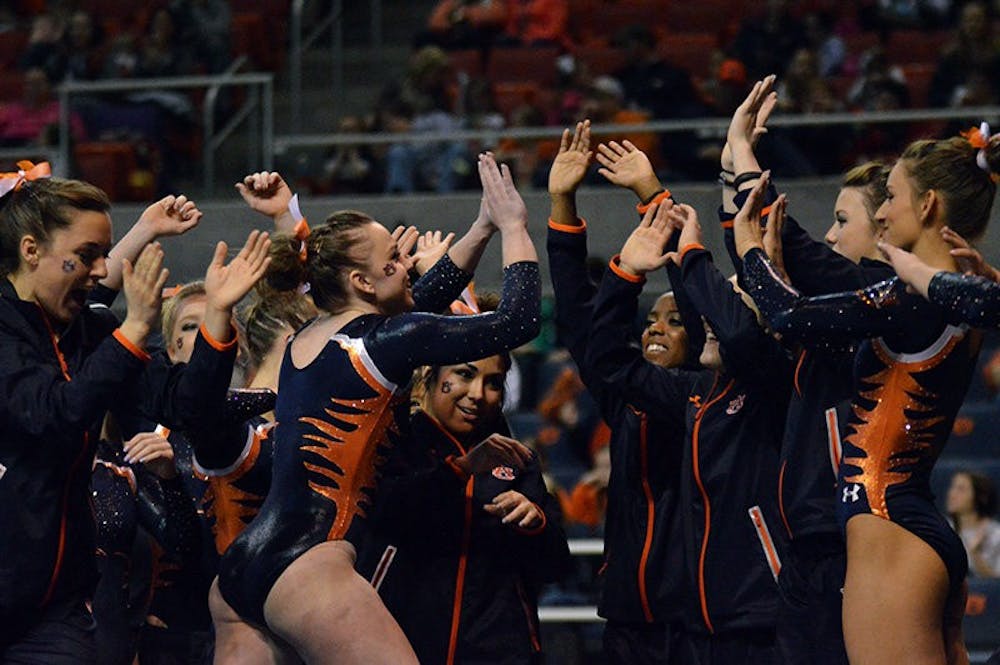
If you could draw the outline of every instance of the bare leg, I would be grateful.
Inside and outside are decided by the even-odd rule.
[[[963,582],[962,586],[950,595],[947,602],[944,620],[944,640],[948,665],[969,665],[969,657],[966,649],[962,624],[964,618],[968,594],[968,582]]]
[[[921,539],[896,524],[872,515],[863,514],[851,518],[847,526],[848,563],[843,602],[844,634],[849,659],[852,665],[883,665],[890,663],[913,665],[946,665],[946,657],[942,630],[949,587],[949,579],[944,563],[934,550]]]
[[[353,546],[343,541],[331,541],[314,546],[297,559],[284,571],[270,591],[264,606],[264,612],[268,625],[278,637],[288,642],[308,665],[418,665],[417,659],[406,638],[372,587],[354,571],[355,552]]]
[[[288,665],[301,662],[288,647],[281,646],[266,632],[243,621],[224,599],[218,589],[218,579],[212,585],[209,596],[209,604],[215,629],[215,650],[214,661],[215,665]]]

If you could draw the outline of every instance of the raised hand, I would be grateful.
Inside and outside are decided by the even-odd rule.
[[[597,149],[596,159],[603,167],[597,171],[611,183],[632,190],[643,202],[662,188],[647,156],[627,139],[620,144],[615,141],[600,144]]]
[[[532,453],[527,447],[514,439],[497,434],[492,434],[475,446],[464,455],[455,459],[455,462],[468,476],[490,471],[497,466],[505,465],[521,469],[530,461]]]
[[[514,186],[510,171],[506,164],[498,167],[492,155],[486,154],[480,156],[478,167],[483,188],[487,214],[495,226],[503,233],[513,230],[524,229],[527,223],[527,209],[522,198]]]
[[[455,237],[455,233],[449,233],[442,238],[442,231],[428,231],[418,237],[416,244],[416,251],[413,255],[414,267],[421,276],[425,273],[445,255]]]
[[[280,175],[276,172],[268,172],[264,171],[247,175],[243,180],[234,186],[251,209],[273,218],[287,211],[292,197],[291,190]]]
[[[969,244],[963,237],[948,227],[944,227],[941,231],[943,239],[954,248],[950,250],[951,256],[955,259],[960,272],[969,275],[977,275],[995,282],[1000,282],[1000,271],[988,264],[980,252]]]
[[[131,464],[140,463],[145,465],[149,470],[162,479],[170,479],[176,477],[177,473],[174,461],[174,451],[168,440],[156,432],[145,432],[136,435],[124,444],[125,461]]]
[[[736,249],[738,255],[741,259],[754,247],[764,249],[763,236],[761,225],[761,217],[765,193],[769,182],[770,172],[765,172],[754,186],[740,210],[734,219],[733,225]]]
[[[721,166],[723,170],[734,171],[733,149],[752,150],[763,135],[767,133],[766,124],[777,103],[777,94],[772,89],[777,78],[771,75],[757,82],[743,102],[734,113],[727,134],[727,141],[722,151]]]
[[[145,225],[153,238],[180,235],[197,226],[203,215],[195,203],[183,195],[175,196],[169,195],[147,207],[136,223]]]
[[[590,120],[578,122],[572,134],[568,128],[563,132],[559,151],[552,165],[549,176],[548,184],[549,194],[555,196],[573,194],[585,176],[592,156],[590,149]]]
[[[523,529],[529,529],[536,528],[544,522],[544,514],[540,508],[521,493],[513,490],[509,490],[498,495],[490,503],[483,506],[484,511],[494,516],[501,518],[501,523],[516,526]]]
[[[783,247],[781,234],[785,220],[787,201],[785,194],[781,194],[772,205],[769,212],[762,240],[764,250],[776,270],[785,282],[789,281],[783,262]]]
[[[254,230],[249,235],[245,244],[238,254],[226,265],[225,260],[228,248],[225,242],[219,242],[205,276],[205,285],[207,309],[228,312],[247,294],[265,273],[271,259],[268,255],[271,242],[268,233]]]
[[[127,304],[127,311],[125,319],[120,329],[123,335],[136,346],[143,346],[146,338],[157,323],[160,313],[163,287],[169,275],[169,271],[162,266],[164,255],[159,243],[147,244],[140,254],[134,265],[127,259],[123,259],[122,266],[123,289]]]
[[[405,226],[397,226],[391,234],[392,238],[396,241],[398,250],[401,256],[410,256],[417,243],[420,234],[418,230],[415,226],[403,227]]]
[[[686,204],[680,204],[667,211],[667,219],[674,229],[680,229],[680,234],[677,247],[679,251],[669,253],[666,257],[668,261],[677,265],[681,263],[680,251],[690,245],[703,245],[702,230],[698,216],[694,208]]]
[[[661,268],[668,262],[670,254],[664,251],[675,229],[669,218],[674,206],[669,200],[661,204],[650,206],[639,224],[626,241],[620,253],[619,265],[621,269],[632,275],[643,276],[648,272]]]

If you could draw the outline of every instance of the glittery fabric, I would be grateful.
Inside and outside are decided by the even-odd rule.
[[[838,485],[838,515],[843,526],[856,514],[871,514],[899,524],[924,540],[942,557],[953,583],[961,583],[967,563],[960,541],[936,510],[930,488],[930,473],[944,446],[971,379],[978,350],[978,339],[964,328],[949,325],[946,313],[938,306],[906,291],[898,277],[852,292],[805,298],[781,281],[761,250],[753,250],[745,256],[746,277],[754,300],[778,333],[806,341],[824,340],[843,335],[861,341],[855,361],[852,407],[846,429]]]
[[[930,301],[944,308],[955,321],[982,328],[994,328],[1000,325],[1000,285],[982,277],[942,271],[936,274],[930,282],[928,293]]]
[[[346,324],[308,366],[296,369],[287,350],[279,381],[281,388],[275,411],[277,420],[272,487],[257,517],[226,551],[220,569],[220,588],[227,601],[246,619],[263,623],[263,605],[269,590],[282,571],[310,547],[325,541],[342,539],[356,543],[365,533],[367,513],[375,497],[381,464],[400,433],[399,424],[405,421],[408,398],[407,384],[415,367],[477,359],[504,352],[532,339],[538,333],[540,310],[540,282],[537,262],[522,262],[506,267],[501,301],[496,311],[475,316],[455,317],[413,312],[391,317],[364,315]],[[455,294],[447,294],[446,307]]]
[[[227,395],[225,408],[227,422],[243,422],[273,410],[277,399],[276,392],[266,388],[246,388],[244,389],[230,389]]]
[[[474,276],[455,265],[448,254],[446,254],[413,284],[414,311],[440,313],[448,309],[452,301],[456,299]]]

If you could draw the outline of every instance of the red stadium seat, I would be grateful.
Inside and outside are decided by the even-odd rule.
[[[915,108],[926,108],[928,105],[928,95],[933,76],[936,68],[935,64],[908,64],[901,66],[906,79],[911,98],[911,106]]]
[[[943,49],[950,39],[950,33],[946,31],[901,30],[892,33],[886,46],[886,53],[890,63],[897,64],[922,63],[929,64],[937,62]]]
[[[658,51],[667,61],[686,70],[696,77],[707,77],[712,52],[718,47],[718,39],[715,34],[705,33],[670,33],[658,46]]]
[[[512,111],[525,104],[532,105],[537,103],[540,89],[537,84],[530,82],[499,82],[494,85],[494,96],[498,112],[503,114],[505,118],[509,118]]]
[[[155,193],[155,179],[152,173],[139,169],[134,147],[128,142],[88,142],[77,144],[74,154],[78,177],[101,188],[115,201],[129,200],[140,201],[151,200]]]
[[[471,49],[467,50],[458,50],[449,52],[449,59],[452,70],[456,73],[463,72],[474,78],[482,76],[485,71],[482,51],[478,49]]]
[[[558,55],[558,49],[554,47],[515,47],[511,48],[497,48],[493,50],[487,70],[489,79],[494,82],[523,82],[528,81],[543,85],[549,85],[554,82],[556,73],[555,60]]]
[[[627,55],[620,49],[601,46],[586,46],[576,49],[575,56],[582,63],[586,65],[591,75],[596,76],[613,74],[626,65]]]
[[[27,43],[27,34],[19,30],[10,30],[0,34],[0,68],[12,66],[16,63]]]

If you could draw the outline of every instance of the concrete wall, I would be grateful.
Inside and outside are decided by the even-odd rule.
[[[453,231],[460,235],[477,214],[480,195],[469,193],[445,196],[427,195],[419,196],[314,198],[302,200],[303,213],[316,224],[331,211],[344,208],[356,208],[373,215],[391,229],[397,224],[412,224],[423,230]],[[237,249],[252,228],[267,228],[264,218],[247,209],[234,190],[232,198],[200,203],[205,216],[198,228],[183,237],[164,241],[171,284],[198,278],[202,275],[217,240],[222,239]],[[608,257],[618,252],[624,240],[638,221],[633,207],[636,202],[630,192],[611,187],[582,189],[578,194],[578,210],[588,222],[590,254]],[[835,180],[779,182],[788,195],[790,212],[817,237],[821,238],[832,221],[832,211],[838,188]],[[681,184],[672,189],[676,199],[692,204],[700,214],[706,242],[724,272],[733,271],[723,248],[721,230],[717,222],[718,187]],[[530,192],[525,195],[531,228],[542,263],[545,291],[551,293],[545,257],[545,230],[549,207],[548,195],[543,192]],[[501,280],[500,245],[498,237],[487,251],[476,278],[479,289],[498,289]],[[989,259],[1000,260],[1000,206],[995,206],[991,226],[982,244]],[[143,209],[138,206],[120,205],[114,209],[116,236],[120,236]],[[667,282],[663,274],[649,276],[649,291],[666,289]]]

